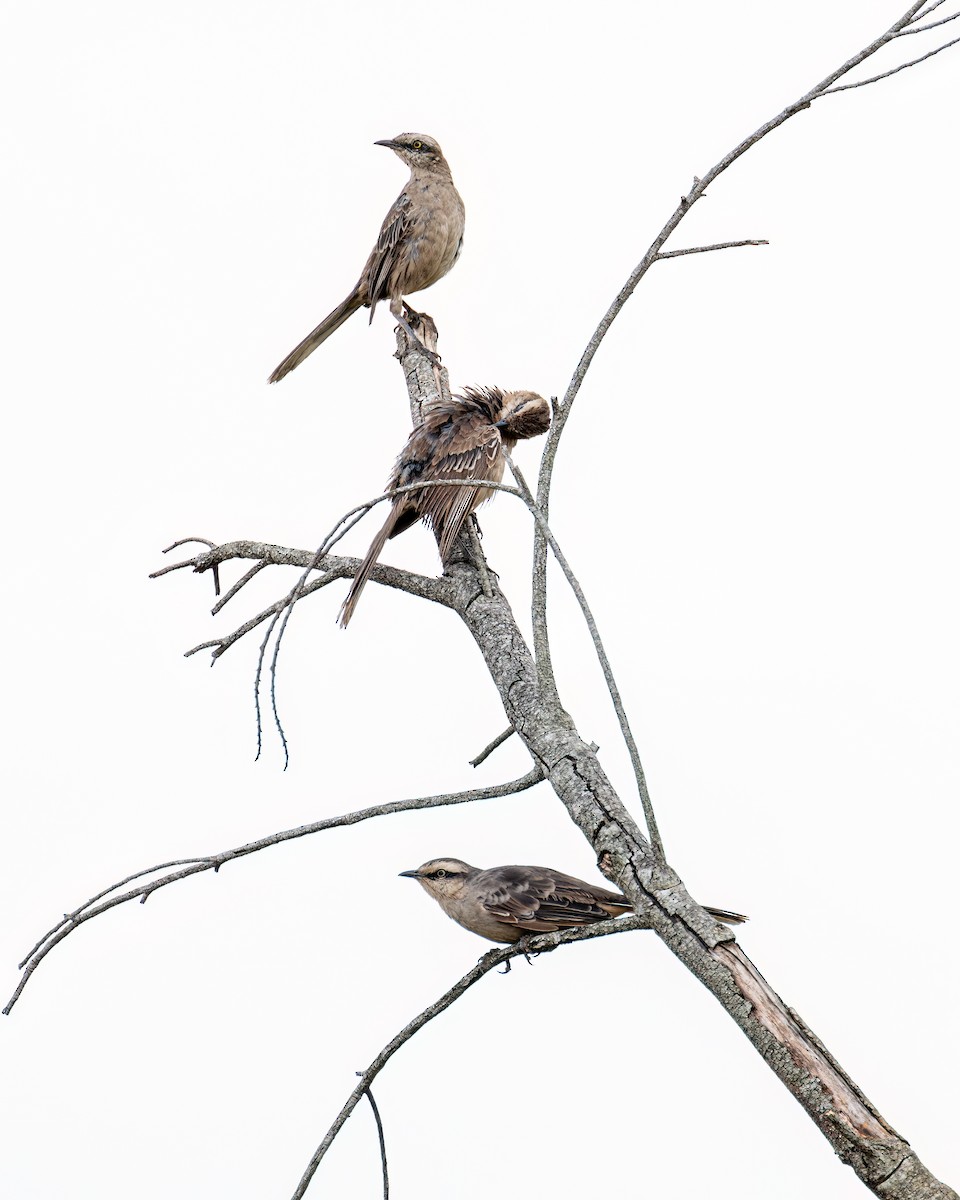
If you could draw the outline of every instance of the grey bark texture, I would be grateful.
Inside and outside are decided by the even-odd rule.
[[[796,1013],[788,1008],[737,944],[733,931],[720,926],[691,898],[677,874],[657,857],[603,770],[593,748],[582,739],[551,686],[542,691],[536,664],[495,576],[490,572],[491,595],[485,595],[478,569],[466,555],[447,569],[452,588],[445,602],[461,617],[482,655],[502,701],[507,718],[573,820],[596,852],[599,868],[617,889],[627,896],[672,953],[708,988],[818,1127],[838,1155],[876,1195],[892,1200],[958,1200],[956,1191],[940,1181],[921,1163],[910,1146],[885,1120]],[[423,373],[407,369],[405,373],[413,411],[428,401],[417,385]],[[398,330],[399,358],[405,363],[417,351]]]

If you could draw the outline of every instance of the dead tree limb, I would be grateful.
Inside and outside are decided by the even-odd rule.
[[[211,869],[217,872],[227,863],[273,846],[331,829],[353,825],[372,818],[410,811],[509,796],[528,790],[543,779],[542,771],[535,767],[521,778],[501,784],[460,792],[388,802],[281,831],[234,848],[211,855],[165,862],[129,875],[96,894],[68,913],[43,935],[18,965],[23,973],[16,989],[2,1012],[4,1016],[10,1013],[34,971],[54,947],[82,924],[117,906],[136,900],[143,904],[155,891]],[[136,886],[126,891],[119,890],[137,881]]]

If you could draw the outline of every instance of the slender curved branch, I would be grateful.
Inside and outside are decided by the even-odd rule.
[[[309,1162],[291,1199],[302,1200],[318,1166],[339,1132],[375,1078],[395,1053],[432,1019],[444,1011],[492,969],[520,955],[538,954],[552,950],[563,944],[651,927],[645,917],[629,915],[588,926],[530,937],[517,944],[496,948],[485,953],[474,967],[437,1000],[411,1021],[383,1047],[364,1072]]]
[[[525,480],[505,449],[504,454],[529,509],[537,522],[538,530],[548,543],[576,598],[587,625],[617,717],[621,732],[629,754],[652,848],[660,863],[666,862],[664,849],[638,750],[614,675],[591,610],[582,588],[562,552],[543,515],[537,506]]]
[[[20,964],[24,974],[2,1013],[9,1014],[37,966],[56,945],[83,923],[115,907],[133,900],[144,903],[155,891],[186,878],[213,869],[216,873],[225,863],[283,843],[330,829],[353,825],[372,818],[397,813],[498,798],[517,794],[534,786],[545,777],[539,764],[522,777],[505,783],[453,793],[388,802],[281,831],[217,854],[172,861],[139,871],[113,884],[81,904],[44,935]],[[165,869],[169,873],[112,896],[126,884]]]
[[[371,1107],[377,1129],[381,1160],[383,1183],[383,1200],[389,1200],[389,1177],[384,1132],[381,1117],[371,1089],[367,1085],[365,1092]],[[363,1075],[362,1071],[356,1074]]]
[[[832,86],[841,78],[891,41],[922,16],[928,15],[938,5],[926,6],[918,0],[885,32],[827,76],[802,96],[741,141],[702,176],[698,177],[631,273],[604,315],[582,354],[562,400],[554,404],[554,418],[543,453],[537,492],[537,503],[546,520],[549,515],[550,488],[559,443],[574,402],[595,355],[609,329],[653,263],[669,254],[660,250],[696,202],[703,197],[708,186],[743,154],[768,134],[823,96],[852,86],[863,86],[922,61],[946,46],[891,71],[854,85]],[[532,578],[532,617],[535,634],[535,653],[540,684],[548,687],[548,699],[552,701],[556,686],[551,686],[552,674],[546,618],[546,541],[541,530],[535,533]]]

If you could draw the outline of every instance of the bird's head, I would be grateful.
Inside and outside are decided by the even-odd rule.
[[[505,441],[516,441],[541,435],[548,430],[551,420],[551,412],[549,402],[538,394],[528,391],[516,391],[504,393],[501,418],[494,425],[500,430]]]
[[[380,140],[374,143],[391,149],[411,168],[437,165],[445,162],[439,143],[429,135],[414,133],[402,133],[391,139]]]
[[[477,869],[460,860],[452,858],[438,858],[425,863],[415,870],[409,870],[398,873],[402,877],[417,879],[426,892],[436,899],[442,897],[453,898],[459,894],[470,877],[477,872]]]

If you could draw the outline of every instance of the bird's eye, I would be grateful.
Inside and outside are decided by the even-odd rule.
[[[442,869],[438,869],[434,874],[434,878],[441,878],[446,876],[447,874],[446,870]]]
[[[413,149],[418,150],[422,149],[423,143],[419,140],[415,140],[412,144]]]

